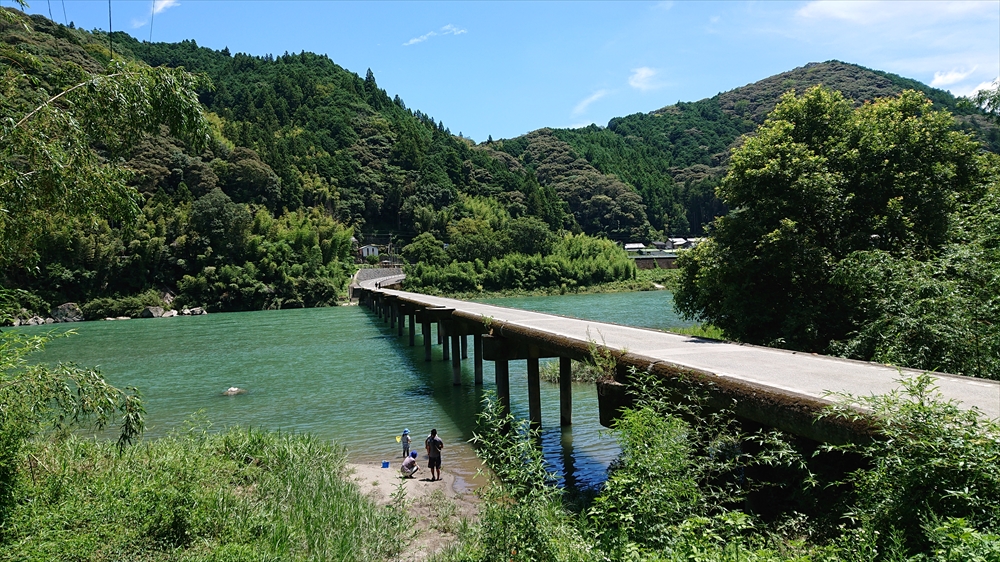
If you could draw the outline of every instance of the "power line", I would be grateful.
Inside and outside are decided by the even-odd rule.
[[[151,43],[152,41],[153,25],[155,13],[155,0],[151,0],[151,12],[150,23],[149,42]]]
[[[62,0],[62,7],[64,15],[64,25],[68,25],[68,18],[66,14],[65,0]]]
[[[112,11],[111,0],[108,0],[109,16],[109,42],[110,54],[112,61],[114,56],[113,45],[113,40],[112,36],[113,32],[112,27]]]
[[[51,5],[51,0],[47,0],[49,16],[49,19],[54,22],[54,18],[52,14]]]

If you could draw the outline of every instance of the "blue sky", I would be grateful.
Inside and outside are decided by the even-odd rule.
[[[307,51],[327,54],[338,64],[363,76],[369,66],[389,96],[398,94],[409,107],[430,114],[452,130],[479,141],[513,137],[541,127],[567,127],[606,123],[613,117],[652,110],[680,101],[696,101],[808,63],[835,59],[896,73],[964,96],[1000,77],[1000,0],[977,2],[888,1],[738,2],[374,2],[189,0],[116,0],[111,3],[113,28],[145,40],[172,42],[192,38],[201,46],[260,55]],[[70,0],[29,0],[31,13],[51,14],[57,22],[72,21],[82,29],[108,29],[108,1]]]

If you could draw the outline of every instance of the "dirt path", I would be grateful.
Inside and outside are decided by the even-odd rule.
[[[389,468],[381,468],[381,463],[353,463],[348,465],[352,471],[351,478],[359,484],[361,490],[383,505],[393,501],[392,497],[402,482],[405,492],[405,498],[410,504],[410,510],[413,515],[413,534],[401,557],[407,560],[423,560],[453,543],[457,537],[457,532],[463,519],[472,522],[478,511],[478,499],[473,492],[456,492],[455,487],[455,477],[446,471],[442,471],[442,480],[431,482],[425,464],[413,479],[400,479],[399,462],[392,462]]]

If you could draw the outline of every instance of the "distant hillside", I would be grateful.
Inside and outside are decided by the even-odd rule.
[[[364,78],[335,64],[328,56],[309,53],[255,56],[200,47],[193,41],[148,44],[118,31],[112,37],[116,56],[203,73],[212,83],[198,94],[209,113],[215,136],[207,149],[198,153],[168,135],[149,137],[137,144],[125,164],[142,199],[144,221],[137,225],[83,225],[55,216],[36,243],[34,263],[0,273],[0,287],[29,289],[52,303],[145,295],[145,301],[157,301],[156,293],[180,295],[182,302],[222,311],[328,304],[342,293],[352,234],[363,241],[399,247],[425,231],[450,244],[463,233],[454,229],[464,219],[482,221],[484,208],[500,219],[541,226],[549,235],[565,231],[606,236],[648,238],[649,229],[640,197],[616,178],[589,168],[589,174],[574,184],[540,185],[533,171],[511,156],[452,134],[445,125],[380,89],[370,70]],[[60,25],[40,16],[30,16],[30,28],[0,20],[0,73],[24,83],[14,89],[22,99],[0,99],[1,117],[19,118],[41,102],[105,68],[110,59],[109,35]],[[90,316],[121,315],[120,300],[83,311]]]
[[[77,224],[53,215],[37,243],[35,263],[0,273],[0,286],[29,289],[53,303],[171,292],[186,302],[224,311],[334,303],[351,267],[350,237],[399,247],[424,232],[454,248],[463,247],[465,261],[489,263],[490,254],[476,245],[455,244],[475,230],[486,240],[511,225],[530,225],[539,241],[561,232],[585,233],[619,241],[644,240],[669,234],[701,234],[712,218],[726,211],[713,192],[724,172],[730,148],[758,125],[784,91],[824,83],[859,101],[917,87],[940,106],[961,114],[957,122],[998,147],[997,130],[946,93],[900,77],[838,62],[812,64],[714,97],[611,120],[605,128],[543,129],[512,139],[477,144],[454,134],[442,123],[383,91],[370,71],[363,77],[339,66],[326,56],[309,53],[255,56],[200,47],[193,41],[149,44],[117,31],[112,37],[116,56],[203,73],[213,84],[199,93],[215,132],[209,147],[198,153],[166,134],[147,138],[136,145],[125,165],[135,173],[132,181],[140,195],[144,219],[139,225]],[[74,29],[31,15],[29,28],[0,21],[0,72],[18,83],[11,99],[0,99],[1,118],[18,118],[49,97],[106,68],[110,58],[107,34]],[[112,304],[92,309],[92,315],[117,315]]]
[[[647,113],[640,113],[612,119],[605,128],[593,126],[580,129],[545,129],[545,134],[566,142],[574,154],[600,172],[613,175],[641,194],[652,228],[678,234],[702,234],[704,225],[726,210],[714,196],[714,189],[725,172],[729,151],[741,135],[753,132],[775,105],[780,96],[790,90],[802,91],[819,84],[838,90],[858,104],[880,97],[893,96],[906,89],[921,90],[939,109],[947,109],[956,115],[956,126],[974,133],[994,152],[1000,152],[1000,133],[976,108],[961,105],[950,93],[892,74],[837,61],[814,63],[693,103],[680,103]],[[500,142],[504,150],[519,157],[531,135]]]

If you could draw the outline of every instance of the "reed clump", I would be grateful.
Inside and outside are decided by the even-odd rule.
[[[195,560],[242,561],[385,560],[397,556],[400,545],[395,538],[407,522],[399,508],[377,506],[347,480],[344,448],[306,435],[293,435],[238,428],[211,434],[204,427],[190,426],[188,430],[119,451],[112,442],[71,437],[62,441],[38,440],[28,443],[27,466],[17,483],[17,502],[0,528],[0,560]]]

